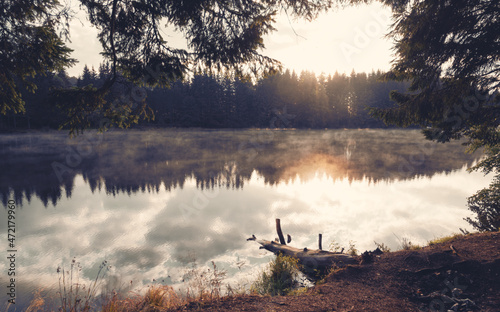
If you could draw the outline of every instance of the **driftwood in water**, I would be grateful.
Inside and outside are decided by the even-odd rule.
[[[341,266],[349,264],[357,264],[358,260],[350,255],[319,250],[300,249],[285,245],[283,245],[273,241],[258,239],[254,236],[247,240],[252,240],[262,245],[262,248],[277,254],[282,253],[283,255],[292,257],[298,259],[301,264],[312,269],[324,270],[333,265]]]
[[[284,255],[298,259],[300,264],[302,265],[308,274],[320,271],[325,271],[333,265],[342,266],[349,264],[357,264],[359,260],[349,255],[325,251],[321,250],[322,246],[322,235],[319,234],[319,250],[310,250],[306,248],[300,249],[292,247],[286,245],[282,232],[280,223],[280,219],[276,219],[276,228],[279,238],[279,242],[258,239],[253,235],[248,240],[255,241],[263,246],[259,247],[272,252],[277,255],[280,253]],[[289,243],[291,240],[291,236],[287,234]]]

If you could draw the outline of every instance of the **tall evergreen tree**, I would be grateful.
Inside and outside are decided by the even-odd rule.
[[[332,1],[301,0],[293,1],[271,0],[262,2],[253,0],[238,1],[204,0],[185,1],[151,0],[136,1],[126,0],[80,0],[81,6],[87,13],[90,23],[98,29],[98,38],[102,45],[104,58],[110,65],[110,77],[101,85],[56,90],[53,94],[53,102],[68,115],[64,125],[74,132],[89,126],[89,118],[94,116],[96,111],[113,123],[125,126],[137,120],[137,116],[148,116],[147,105],[123,101],[110,103],[106,99],[114,83],[122,79],[135,84],[152,86],[167,86],[177,79],[185,76],[192,65],[211,71],[230,70],[239,75],[246,73],[256,76],[277,71],[280,66],[279,62],[263,55],[258,51],[263,48],[263,36],[274,30],[274,18],[278,11],[285,10],[292,16],[312,20],[319,12],[329,9]],[[57,30],[61,28],[64,35],[68,33],[70,16],[69,9],[64,7],[56,0],[6,0],[0,2],[0,18],[3,22],[0,31],[0,113],[4,115],[9,111],[16,113],[24,111],[22,96],[16,79],[23,81],[29,76],[50,71],[57,71],[71,65],[75,61],[68,56],[71,50],[67,48]],[[165,22],[182,33],[188,42],[189,51],[172,47],[162,35]]]
[[[337,71],[327,82],[326,88],[326,92],[329,100],[329,107],[333,110],[331,122],[330,127],[348,127],[349,117],[348,101],[349,97],[349,78],[344,74],[340,75]]]
[[[57,0],[41,0],[37,1],[23,0],[2,0],[0,5],[0,114],[4,115],[8,112],[21,113],[25,111],[24,102],[21,91],[33,93],[36,87],[29,78],[33,78],[36,74],[44,74],[48,72],[61,70],[74,64],[75,60],[69,57],[71,50],[64,43],[56,29],[69,19],[68,11],[61,8]]]
[[[86,64],[83,69],[82,75],[80,77],[77,82],[77,86],[80,87],[88,86],[89,85],[95,84],[96,81],[95,76],[92,72],[88,67]]]
[[[498,91],[500,83],[500,2],[496,0],[467,0],[453,1],[431,0],[381,0],[393,8],[395,22],[391,34],[396,41],[395,47],[396,57],[392,70],[385,76],[390,79],[410,81],[409,92],[393,92],[392,97],[396,102],[397,106],[386,109],[374,109],[374,114],[388,123],[401,126],[416,125],[423,127],[427,138],[442,142],[465,137],[471,151],[484,146],[487,157],[476,168],[488,172],[500,173],[500,97]],[[472,199],[477,199],[486,194],[497,194],[498,183],[491,184],[492,192],[484,192]],[[471,207],[482,204],[473,200]]]
[[[296,1],[233,1],[205,0],[187,1],[148,0],[142,1],[108,0],[80,0],[84,9],[88,12],[89,20],[99,31],[98,37],[103,47],[103,55],[110,63],[112,76],[102,87],[79,90],[65,90],[56,94],[55,101],[65,110],[69,112],[67,124],[73,131],[85,127],[88,114],[99,109],[112,122],[119,122],[125,126],[121,113],[116,111],[116,107],[125,109],[130,116],[147,116],[146,105],[137,105],[131,111],[129,103],[111,104],[104,99],[111,85],[115,83],[119,71],[130,82],[152,86],[168,86],[172,81],[184,77],[190,66],[194,65],[209,71],[230,70],[237,74],[250,73],[256,76],[276,71],[279,67],[279,62],[259,53],[263,46],[263,36],[272,31],[275,13],[285,8],[292,16],[312,19],[321,11],[328,9],[331,4],[331,0],[319,1],[302,0]],[[164,22],[182,32],[188,42],[189,51],[172,47],[164,38],[160,27]]]

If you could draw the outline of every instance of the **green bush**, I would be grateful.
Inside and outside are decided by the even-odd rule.
[[[500,230],[500,178],[496,177],[493,183],[489,187],[482,190],[468,198],[468,205],[470,210],[476,214],[475,220],[468,218],[464,219],[471,224],[475,229],[482,232],[489,231],[496,231]]]
[[[279,254],[276,258],[269,263],[267,268],[261,274],[252,286],[252,290],[262,295],[269,295],[273,296],[278,295],[284,295],[298,287],[299,284],[298,279],[299,274],[298,261],[297,259]]]

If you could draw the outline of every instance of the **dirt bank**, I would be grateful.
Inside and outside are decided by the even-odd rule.
[[[347,311],[449,311],[500,311],[500,232],[490,233],[472,234],[455,238],[449,241],[422,248],[418,250],[408,250],[385,253],[376,258],[372,264],[355,265],[336,271],[327,277],[324,282],[299,295],[293,296],[272,297],[251,295],[228,297],[210,303],[193,303],[171,311]]]

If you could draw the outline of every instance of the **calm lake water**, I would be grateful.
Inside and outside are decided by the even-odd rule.
[[[264,239],[275,239],[275,218],[280,218],[283,231],[292,235],[292,246],[316,248],[318,233],[322,233],[324,250],[333,242],[347,247],[352,240],[360,251],[375,249],[374,240],[396,249],[404,237],[420,245],[431,239],[470,228],[463,218],[471,215],[466,206],[466,198],[489,184],[492,178],[466,171],[481,155],[467,155],[459,143],[437,144],[424,140],[420,132],[415,130],[169,130],[91,132],[72,140],[64,133],[55,132],[8,135],[0,135],[0,195],[4,208],[0,210],[0,233],[3,255],[7,254],[7,202],[15,201],[16,292],[19,305],[29,299],[33,291],[42,287],[47,291],[58,285],[57,266],[68,269],[75,258],[82,266],[80,283],[95,278],[100,265],[104,259],[112,266],[105,280],[107,289],[140,290],[153,283],[180,285],[194,258],[201,269],[214,263],[228,272],[226,282],[236,287],[246,287],[271,256],[270,252],[259,250],[259,244],[245,240],[253,234]],[[8,258],[2,255],[0,267],[2,286],[7,282]],[[8,299],[2,290],[0,308]]]

